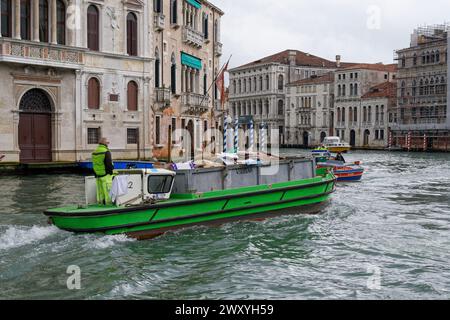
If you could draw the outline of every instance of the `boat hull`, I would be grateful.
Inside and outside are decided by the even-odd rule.
[[[230,221],[258,219],[262,217],[268,217],[280,214],[307,213],[318,205],[326,203],[335,189],[336,176],[329,173],[320,177],[271,185],[256,186],[238,189],[221,191],[181,197],[167,202],[146,206],[126,208],[100,207],[77,208],[73,207],[50,210],[44,213],[50,218],[51,223],[63,230],[78,233],[101,233],[109,235],[124,234],[137,239],[145,239],[160,235],[168,231],[197,225],[220,224]]]
[[[335,147],[327,146],[327,149],[332,153],[346,153],[351,150],[351,147]]]

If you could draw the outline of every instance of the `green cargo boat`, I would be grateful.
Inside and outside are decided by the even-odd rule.
[[[181,172],[177,181],[178,172],[156,169],[130,170],[119,171],[119,177],[126,180],[127,194],[117,196],[114,206],[100,206],[95,204],[95,179],[91,177],[86,178],[86,204],[82,205],[46,210],[45,214],[54,225],[63,230],[78,233],[100,233],[108,235],[126,234],[127,236],[141,240],[155,237],[172,230],[198,225],[220,224],[231,221],[242,220],[259,220],[279,214],[301,214],[318,213],[334,191],[336,179],[334,175],[325,169],[316,173],[311,162],[311,174],[308,166],[305,171],[305,161],[300,161],[301,169],[312,177],[301,179],[295,179],[299,174],[299,166],[292,162],[286,167],[288,179],[284,182],[266,183],[272,178],[263,177],[259,166],[248,168],[241,167],[217,169],[210,169]],[[234,176],[235,182],[242,185],[244,181],[251,181],[250,175],[259,181],[255,185],[227,188],[234,185],[226,180]],[[210,179],[221,176],[220,187],[210,187],[216,183]],[[183,189],[184,193],[176,193],[175,191]],[[197,184],[197,190],[191,189]],[[277,174],[278,179],[284,174]],[[208,187],[213,190],[205,191]],[[203,188],[202,192],[197,191]]]

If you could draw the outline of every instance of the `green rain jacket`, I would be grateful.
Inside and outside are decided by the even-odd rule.
[[[112,156],[110,151],[107,146],[100,144],[97,148],[92,155],[93,169],[95,174],[97,178],[101,178],[113,174],[114,167],[112,161]]]

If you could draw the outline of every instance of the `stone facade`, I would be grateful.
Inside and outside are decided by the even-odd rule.
[[[154,116],[151,123],[154,130],[154,152],[156,157],[168,159],[169,141],[172,149],[171,158],[191,159],[194,153],[201,156],[205,142],[211,146],[211,151],[219,151],[220,141],[220,135],[214,129],[220,130],[221,111],[219,107],[220,96],[215,85],[215,80],[221,67],[222,45],[220,35],[220,23],[223,12],[212,4],[206,1],[188,1],[172,0],[170,1],[161,1],[161,6],[154,8],[153,19],[153,26],[155,33],[152,50],[156,59],[154,66],[154,101],[152,105]],[[191,141],[182,133],[180,129],[186,130],[192,137]]]
[[[447,60],[450,42],[448,41],[450,26],[446,25],[420,27],[412,33],[410,47],[396,51],[399,72],[397,95],[398,99],[397,116],[398,122],[393,128],[392,144],[405,149],[448,150],[450,146],[450,138],[449,134],[450,128],[450,105],[448,101],[450,97],[450,91],[447,84],[450,65]]]
[[[379,101],[377,96],[374,101],[370,94],[374,87],[383,83],[395,81],[396,73],[396,65],[370,64],[359,64],[338,70],[335,75],[335,87],[334,126],[334,134],[355,147],[375,148],[383,145],[387,136],[386,129],[388,109],[388,105],[387,101]]]
[[[295,50],[287,50],[276,54],[230,70],[230,90],[229,113],[231,117],[235,118],[245,116],[250,116],[254,119],[255,127],[261,126],[263,124],[268,127],[269,140],[271,139],[270,134],[272,130],[279,130],[280,134],[280,144],[284,144],[288,143],[286,125],[286,114],[287,84],[314,76],[320,76],[337,69],[345,64],[341,64],[340,57],[334,62],[299,51]]]
[[[316,76],[288,84],[287,89],[287,107],[286,120],[287,144],[293,146],[298,146],[302,145],[304,147],[320,145],[324,138],[333,134],[332,125],[332,115],[334,100],[334,73],[331,72],[322,76]]]
[[[218,127],[215,104],[217,96],[213,85],[205,99],[203,83],[212,84],[220,66],[219,61],[222,49],[220,41],[220,18],[223,13],[209,2],[201,0],[156,1],[130,0],[47,0],[24,2],[13,0],[3,2],[1,19],[5,19],[0,35],[0,112],[0,153],[6,155],[5,162],[77,161],[89,159],[101,135],[110,138],[114,159],[146,159],[162,156],[161,150],[167,143],[168,126],[174,117],[178,128],[192,120],[196,138],[204,132],[204,127]],[[192,69],[184,68],[184,64],[196,64],[196,56],[202,61],[196,75]],[[172,95],[171,65],[175,65],[175,87]],[[202,139],[196,139],[196,147],[198,151]],[[157,137],[156,123],[161,123]]]
[[[27,92],[42,96],[51,106],[45,110],[50,121],[49,139],[51,156],[48,161],[74,161],[88,159],[101,135],[110,139],[115,158],[151,158],[152,144],[149,126],[151,97],[150,86],[152,75],[152,35],[149,21],[152,14],[152,6],[146,1],[133,0],[87,1],[78,0],[68,1],[51,0],[47,1],[31,1],[25,9],[20,7],[27,3],[13,0],[9,11],[1,17],[9,20],[10,29],[4,27],[0,41],[0,79],[1,87],[0,108],[2,115],[0,119],[0,152],[7,155],[5,161],[22,162],[25,148],[30,152],[25,161],[37,162],[39,132],[27,130],[29,120],[36,126],[45,125],[36,115],[39,110],[25,106],[24,98],[32,95]],[[136,110],[129,110],[129,83],[133,81]],[[89,83],[95,83],[96,97],[94,103],[89,101]],[[134,39],[135,51],[130,54],[128,47],[130,34]],[[37,128],[45,134],[46,128]],[[130,20],[135,20],[131,30]],[[22,26],[26,26],[27,30],[21,30]]]

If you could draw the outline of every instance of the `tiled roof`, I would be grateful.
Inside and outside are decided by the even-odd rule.
[[[369,92],[362,96],[362,99],[385,98],[395,98],[397,95],[397,83],[395,82],[385,82],[373,87],[369,90]]]
[[[336,61],[331,61],[297,50],[286,50],[263,58],[241,66],[237,68],[249,67],[255,65],[271,63],[289,64],[289,59],[291,51],[296,53],[296,66],[305,66],[329,68],[337,68]],[[352,63],[341,63],[341,67],[347,67],[353,65]]]
[[[321,76],[314,76],[309,78],[296,81],[289,84],[287,85],[290,86],[308,85],[311,84],[319,84],[330,83],[334,82],[334,72],[330,72],[326,74]]]
[[[354,64],[350,66],[342,68],[339,71],[355,70],[360,69],[370,70],[379,71],[390,72],[392,73],[397,72],[398,65],[396,64],[390,64],[386,65],[381,63],[373,64],[364,63],[362,64]]]

